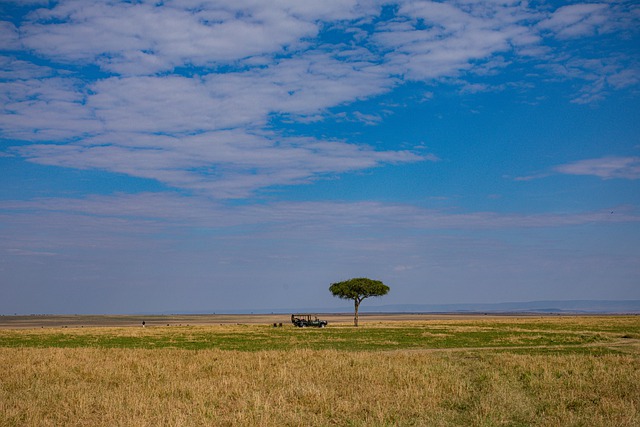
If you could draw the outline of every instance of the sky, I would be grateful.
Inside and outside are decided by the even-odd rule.
[[[640,6],[634,1],[566,2],[520,1],[234,0],[121,1],[113,0],[0,0],[0,314],[216,312],[351,306],[328,292],[329,284],[358,276],[381,280],[391,288],[390,294],[362,305],[484,303],[547,300],[640,300]]]

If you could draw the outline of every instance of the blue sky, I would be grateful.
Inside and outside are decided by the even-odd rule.
[[[424,304],[586,299],[640,299],[640,7],[635,2],[353,1],[89,1],[0,1],[0,313],[114,313],[245,310],[309,307],[343,308],[348,302],[331,298],[328,285],[361,275],[384,281],[392,292],[372,304]]]

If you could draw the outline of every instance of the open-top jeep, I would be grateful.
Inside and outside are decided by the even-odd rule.
[[[291,314],[291,321],[295,326],[300,327],[315,327],[324,328],[328,323],[327,321],[319,320],[317,316],[310,314]]]

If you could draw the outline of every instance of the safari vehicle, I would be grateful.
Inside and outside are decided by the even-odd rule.
[[[310,314],[291,314],[291,321],[295,326],[300,327],[315,327],[324,328],[328,323],[327,321],[319,320],[317,316]]]

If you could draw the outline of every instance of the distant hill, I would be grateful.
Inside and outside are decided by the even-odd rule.
[[[520,302],[448,304],[405,304],[383,305],[371,305],[369,300],[359,308],[361,313],[512,313],[571,314],[640,314],[640,300],[566,300],[564,301],[542,301]],[[258,314],[303,312],[320,313],[348,313],[353,311],[353,305],[346,302],[344,306],[336,307],[307,307],[247,310],[216,310],[217,314]]]
[[[542,301],[520,302],[461,304],[411,304],[362,307],[362,312],[456,312],[468,312],[475,313],[480,312],[503,313],[517,312],[546,313],[602,313],[640,313],[640,300],[619,300],[615,301],[597,300],[571,300],[567,301]]]

